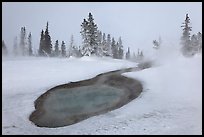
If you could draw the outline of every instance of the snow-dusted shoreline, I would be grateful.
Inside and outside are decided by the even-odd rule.
[[[63,59],[35,58],[12,60],[3,60],[2,67],[2,104],[2,134],[36,134],[41,135],[48,134],[52,135],[57,134],[202,134],[202,61],[202,56],[196,56],[192,58],[188,58],[180,57],[163,65],[136,72],[125,73],[124,75],[133,78],[137,78],[143,82],[144,90],[142,94],[136,99],[124,106],[118,109],[99,116],[95,116],[76,124],[70,126],[58,128],[41,128],[37,127],[28,120],[29,115],[34,109],[34,100],[48,89],[57,85],[67,83],[71,81],[77,81],[94,77],[95,76],[100,73],[123,68],[134,67],[138,64],[122,60],[102,59],[85,57],[80,59]]]

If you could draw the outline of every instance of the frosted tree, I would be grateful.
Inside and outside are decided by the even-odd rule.
[[[130,48],[128,46],[128,51],[126,53],[126,59],[129,60],[130,58]]]
[[[202,33],[200,32],[199,31],[197,35],[198,45],[198,52],[202,52]]]
[[[43,45],[44,49],[42,49],[46,52],[47,56],[50,56],[52,52],[52,49],[51,38],[49,34],[48,25],[48,21],[46,27],[46,28],[44,36],[44,47]]]
[[[109,33],[107,36],[106,50],[106,56],[110,56],[113,57],[111,43],[111,35]]]
[[[111,46],[113,58],[117,59],[118,57],[118,51],[117,46],[118,42],[117,44],[114,38],[112,38],[112,41]]]
[[[55,45],[54,56],[57,57],[58,57],[60,53],[59,50],[59,44],[58,40],[56,40]]]
[[[71,35],[69,47],[68,45],[68,52],[67,52],[69,57],[72,56],[73,56],[74,42],[74,37],[75,36]]]
[[[32,38],[31,33],[29,33],[28,40],[28,55],[31,56],[33,55],[32,44]]]
[[[190,40],[191,44],[190,45],[192,49],[192,52],[195,52],[192,54],[198,53],[199,49],[199,47],[198,38],[196,34],[193,34],[191,37],[191,42]]]
[[[81,25],[81,31],[80,31],[82,38],[82,46],[83,44],[82,52],[83,56],[90,56],[92,51],[92,49],[89,44],[88,39],[87,33],[88,31],[88,21],[87,23],[86,19],[84,19]]]
[[[88,20],[84,19],[83,23],[81,25],[82,29],[81,27],[81,32],[80,32],[82,36],[83,42],[83,47],[82,54],[86,56],[96,55],[97,53],[97,45],[98,47],[97,38],[97,26],[94,22],[94,21],[93,17],[91,13],[89,13]]]
[[[14,39],[13,50],[13,55],[16,56],[17,56],[19,52],[18,51],[18,44],[17,35]]]
[[[94,50],[92,50],[91,54],[96,55],[97,55],[97,45],[98,47],[97,38],[97,26],[94,22],[94,21],[93,17],[91,13],[89,13],[88,24],[88,30],[90,31],[87,32],[88,40],[90,47]]]
[[[121,37],[119,37],[118,44],[118,59],[123,59],[123,48],[122,41]]]
[[[66,48],[65,43],[66,42],[62,41],[61,48],[61,55],[62,57],[66,57]]]
[[[102,37],[102,32],[98,30],[97,33],[97,46],[96,53],[97,51],[96,55],[102,57],[103,55],[103,50]]]
[[[103,52],[103,56],[107,56],[107,54],[108,50],[106,46],[107,44],[106,38],[106,34],[104,33],[103,32],[102,39],[102,44]]]
[[[2,42],[2,55],[4,56],[8,55],[8,51],[5,43],[3,39]]]
[[[20,40],[20,45],[19,43],[20,51],[21,55],[25,56],[26,54],[26,31],[25,27],[21,27]]]
[[[45,50],[44,37],[44,31],[42,29],[41,34],[40,42],[38,54],[40,56],[45,56]]]
[[[193,55],[198,53],[201,52],[202,48],[202,35],[199,31],[197,35],[195,34],[194,33],[191,37],[191,42],[190,40],[191,44],[191,46],[190,44],[192,51],[192,53]]]
[[[181,50],[183,54],[183,55],[187,56],[191,56],[192,54],[192,49],[190,39],[190,31],[192,31],[192,27],[190,27],[190,19],[187,13],[186,16],[186,17],[184,22],[182,26],[181,26],[183,29],[183,33],[181,39],[181,43],[182,47]]]

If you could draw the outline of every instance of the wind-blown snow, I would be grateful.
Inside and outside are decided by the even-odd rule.
[[[140,131],[140,127],[146,129],[143,133],[152,134],[202,134],[202,67],[201,56],[197,56],[193,58],[186,58],[180,57],[172,62],[166,63],[161,66],[143,70],[139,72],[132,72],[124,74],[124,75],[129,77],[136,78],[142,81],[144,87],[144,91],[140,99],[136,100],[126,107],[124,107],[121,111],[124,109],[123,115],[129,117],[134,117],[138,121],[131,126],[136,127],[135,133],[135,134],[139,133],[144,134]],[[136,132],[137,130],[140,132]],[[132,109],[135,108],[135,110]]]
[[[32,124],[28,119],[29,115],[34,109],[34,100],[48,89],[59,84],[67,83],[71,81],[76,81],[93,77],[100,73],[126,67],[136,66],[136,63],[127,62],[127,61],[114,60],[106,58],[104,59],[84,57],[80,59],[70,58],[72,59],[56,59],[32,58],[19,60],[4,60],[2,64],[2,87],[3,91],[2,126],[2,133],[5,134],[86,134],[202,134],[202,56],[199,55],[192,58],[185,58],[181,56],[165,63],[156,66],[151,68],[136,72],[131,72],[123,74],[128,77],[139,79],[142,83],[145,89],[139,97],[122,107],[102,115],[92,117],[76,124],[70,126],[57,128],[39,128]]]
[[[39,128],[33,125],[28,119],[29,116],[34,109],[34,102],[38,97],[49,89],[58,85],[81,80],[88,79],[94,77],[99,74],[104,72],[130,67],[136,67],[138,63],[134,63],[123,60],[112,59],[108,58],[87,57],[83,57],[79,59],[73,57],[68,59],[60,58],[61,59],[53,58],[37,58],[32,58],[3,58],[2,67],[2,104],[2,126],[3,134],[55,134],[51,131],[58,133],[62,132],[56,132],[56,130]]]

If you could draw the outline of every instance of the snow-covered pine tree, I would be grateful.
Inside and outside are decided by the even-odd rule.
[[[59,44],[58,40],[56,40],[55,45],[54,55],[55,57],[59,57],[60,52],[59,51]]]
[[[199,45],[198,52],[202,52],[202,33],[200,32],[197,33],[198,45]]]
[[[71,35],[70,42],[68,48],[68,52],[67,50],[68,57],[73,56],[73,52],[74,42],[74,37],[75,36]]]
[[[126,53],[126,59],[129,60],[130,58],[130,48],[128,46],[128,51]]]
[[[112,50],[112,54],[114,59],[117,59],[118,55],[118,51],[116,43],[114,38],[112,38],[111,48]],[[117,44],[118,44],[118,43],[117,42]]]
[[[62,41],[61,48],[61,55],[62,57],[66,57],[66,50],[65,43],[66,42]]]
[[[92,50],[89,44],[88,39],[87,32],[89,31],[88,28],[88,23],[86,19],[84,19],[81,25],[81,31],[80,32],[82,36],[82,47],[83,45],[82,50],[82,55],[85,56],[90,56],[92,51]]]
[[[196,34],[193,34],[191,37],[191,44],[190,45],[192,49],[192,54],[194,54],[198,53],[199,49],[199,45],[198,38]]]
[[[109,34],[108,33],[107,38],[106,49],[107,53],[106,56],[110,56],[113,57],[111,43],[111,35]]]
[[[4,56],[8,55],[8,51],[5,43],[3,39],[2,42],[2,55]]]
[[[107,44],[106,38],[106,34],[104,33],[103,32],[102,38],[102,42],[103,52],[103,56],[107,56],[108,50],[106,46]]]
[[[26,31],[25,27],[21,27],[20,40],[20,45],[19,43],[20,49],[20,54],[24,56],[26,55]]]
[[[48,25],[48,21],[46,27],[46,28],[44,36],[44,50],[48,56],[51,56],[52,50],[51,38],[49,34]]]
[[[32,36],[30,31],[28,38],[28,55],[31,56],[33,55],[32,44]]]
[[[192,27],[190,27],[190,19],[187,13],[186,16],[185,21],[181,27],[183,28],[183,34],[181,38],[181,43],[182,47],[181,50],[184,56],[191,56],[193,55],[192,51],[192,47],[189,45],[191,45],[190,38],[190,31],[192,31]]]
[[[89,13],[88,22],[88,29],[87,34],[88,38],[88,42],[91,48],[93,49],[91,53],[93,55],[97,55],[97,45],[98,47],[97,38],[97,26],[94,22],[94,19],[91,13]]]
[[[44,31],[42,29],[41,34],[40,43],[38,53],[39,56],[45,56],[45,51],[43,50],[45,50],[44,37]]]
[[[122,41],[121,37],[119,37],[118,44],[118,59],[123,59],[123,48]]]
[[[117,42],[116,45],[116,59],[119,59],[119,42]]]
[[[97,38],[97,26],[94,22],[94,21],[93,17],[91,13],[89,13],[88,20],[84,19],[84,20],[81,26],[82,28],[80,33],[81,33],[83,41],[83,47],[82,54],[86,56],[96,55],[97,53],[97,45],[98,47]]]
[[[98,30],[97,33],[97,46],[98,44],[97,48],[96,52],[97,51],[96,55],[100,57],[104,56],[103,55],[103,50],[102,37],[102,32]]]

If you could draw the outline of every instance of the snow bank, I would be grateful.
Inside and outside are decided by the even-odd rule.
[[[116,60],[105,58],[100,59],[95,57],[72,58],[68,59],[62,58],[41,58],[33,57],[27,58],[19,57],[17,58],[4,58],[2,64],[2,101],[3,105],[2,112],[2,126],[3,134],[41,134],[41,129],[33,125],[28,119],[29,116],[34,109],[34,102],[38,97],[49,89],[57,85],[87,79],[94,77],[100,73],[130,67],[134,67],[138,64],[122,60]],[[50,134],[46,131],[43,131],[43,133]]]
[[[142,81],[144,87],[144,91],[140,99],[136,100],[132,102],[128,105],[121,109],[123,116],[128,117],[134,116],[138,118],[137,124],[134,124],[135,129],[142,126],[138,124],[145,125],[146,133],[151,134],[202,134],[202,56],[198,55],[193,58],[185,58],[181,56],[175,60],[166,63],[161,66],[143,70],[138,72],[132,72],[124,74],[124,75],[132,78],[136,78]],[[148,121],[144,120],[148,118]]]

